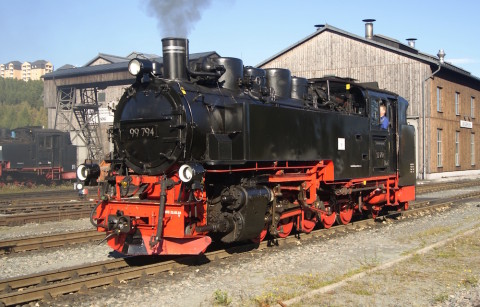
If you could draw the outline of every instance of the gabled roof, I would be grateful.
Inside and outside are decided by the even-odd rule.
[[[21,67],[22,63],[19,61],[11,61],[5,64],[5,66],[7,66],[11,64],[13,64],[15,69],[21,69]]]
[[[84,67],[90,66],[93,63],[99,59],[102,59],[110,63],[111,64],[115,63],[119,63],[129,61],[129,59],[125,57],[118,56],[101,53],[98,54],[98,55],[84,65]]]
[[[73,65],[69,64],[66,64],[62,66],[57,69],[58,70],[66,69],[77,68]]]
[[[151,59],[160,58],[161,56],[154,54],[148,54],[135,51],[133,51],[126,57],[130,60],[136,58],[142,58]]]
[[[268,58],[255,66],[260,67],[275,59],[281,55],[293,49],[318,35],[320,35],[325,32],[332,32],[373,46],[391,51],[405,56],[410,57],[431,65],[438,66],[439,61],[438,57],[421,52],[416,49],[404,44],[397,40],[383,35],[374,35],[373,39],[369,39],[343,30],[327,24],[320,28],[313,33],[295,43],[269,58]],[[473,75],[469,72],[461,68],[445,62],[442,67],[452,71],[474,79],[479,82],[480,79]]]
[[[31,63],[32,68],[45,68],[45,65],[50,62],[44,60],[38,60]]]

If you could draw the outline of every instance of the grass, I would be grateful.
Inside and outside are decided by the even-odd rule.
[[[351,292],[356,295],[366,296],[370,296],[374,294],[374,293],[366,289],[362,288],[357,288],[359,289],[353,289]]]
[[[365,258],[361,263],[361,267],[350,270],[341,275],[333,276],[327,276],[323,274],[311,274],[290,275],[282,277],[276,277],[275,282],[276,286],[254,298],[254,303],[258,306],[262,307],[275,305],[279,301],[284,301],[302,294],[302,293],[321,288],[336,283],[372,268],[380,263],[376,257],[372,259]],[[374,294],[368,290],[360,288],[352,289],[359,295],[369,296]]]
[[[408,299],[412,299],[411,304],[429,305],[442,303],[448,301],[449,295],[463,288],[476,287],[480,282],[480,237],[478,233],[457,239],[439,248],[434,249],[425,254],[415,254],[409,259],[386,270],[372,274],[368,274],[361,279],[348,282],[348,285],[317,297],[303,301],[298,305],[325,305],[332,306],[353,305],[359,302],[374,305],[384,302],[386,297],[391,301],[402,302],[408,305]],[[248,306],[254,305],[263,307],[278,305],[279,301],[283,302],[311,291],[336,283],[380,265],[380,258],[374,253],[371,257],[367,254],[351,260],[349,271],[331,271],[327,273],[314,272],[316,268],[312,268],[312,273],[300,274],[292,273],[273,277],[266,281],[259,295],[239,298],[238,304]],[[438,227],[409,236],[413,239],[420,239],[430,236],[444,236],[453,227]],[[226,292],[218,290],[214,295],[215,305],[229,306],[235,298],[229,297]],[[415,251],[411,249],[408,254]]]
[[[442,226],[440,227],[434,227],[420,232],[403,237],[399,239],[400,243],[408,243],[412,241],[416,241],[420,240],[421,243],[422,241],[423,248],[426,244],[426,238],[439,236],[439,235],[447,233],[451,233],[454,227],[452,226]]]
[[[468,288],[470,287],[474,287],[478,284],[478,280],[475,276],[471,275],[467,275],[462,281],[461,279],[461,283],[464,287]]]
[[[232,303],[232,299],[233,298],[229,297],[228,292],[218,289],[213,293],[213,297],[214,305],[221,306],[228,306]]]
[[[345,286],[336,290],[331,295],[324,294],[302,302],[305,306],[327,299],[329,304],[335,305],[342,301],[336,297],[342,297],[344,301],[351,301],[353,306],[359,302],[368,305],[376,305],[386,300],[392,302],[398,302],[407,305],[428,305],[444,303],[448,301],[449,295],[466,288],[474,288],[480,284],[480,238],[478,230],[476,233],[456,239],[442,247],[436,248],[425,254],[415,254],[408,260],[398,264],[387,270],[367,275],[360,280],[351,281]],[[361,267],[346,273],[342,277],[343,279],[378,265],[378,260],[375,256],[370,259],[365,259],[358,261]],[[413,235],[410,238],[422,238],[422,236],[431,236],[442,235],[447,231],[439,227]],[[332,278],[331,283],[337,281]],[[410,249],[409,253],[414,252]]]
[[[439,293],[441,294],[436,295],[433,300],[433,302],[437,304],[439,303],[443,303],[447,301],[448,299],[448,294],[444,293]]]

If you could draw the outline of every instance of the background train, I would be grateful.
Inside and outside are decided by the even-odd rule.
[[[263,69],[244,67],[241,59],[221,57],[189,61],[187,39],[165,38],[163,42],[163,65],[142,59],[134,59],[129,64],[129,70],[138,79],[125,93],[116,108],[111,136],[115,146],[115,159],[107,161],[111,166],[100,191],[100,198],[90,220],[99,230],[107,233],[108,244],[117,251],[127,254],[200,254],[214,240],[228,243],[247,240],[261,241],[268,234],[274,237],[285,237],[293,231],[309,232],[318,225],[327,228],[335,223],[348,224],[354,214],[376,216],[385,208],[404,211],[415,197],[414,129],[406,123],[407,101],[394,93],[379,89],[373,84],[358,84],[349,79],[333,78],[308,79],[291,76],[288,70],[279,68]],[[380,127],[379,107],[386,106],[389,124],[386,130]]]
[[[7,129],[0,129],[0,183],[7,184],[11,183],[22,184],[42,184],[56,182],[60,182],[64,180],[75,180],[76,176],[77,151],[76,146],[72,145],[69,133],[51,129],[43,129],[40,127],[24,127],[11,130]]]

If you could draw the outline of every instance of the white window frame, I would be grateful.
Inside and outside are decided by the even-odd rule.
[[[475,97],[473,96],[471,96],[471,118],[475,118]]]
[[[443,167],[442,160],[442,129],[437,129],[437,167]]]
[[[471,133],[471,144],[470,142],[471,150],[471,166],[475,166],[475,133]]]
[[[442,93],[442,89],[441,87],[437,87],[437,112],[442,112],[442,98],[441,100]]]
[[[459,92],[455,92],[455,113],[457,116],[460,115],[460,94]]]
[[[457,131],[455,133],[455,166],[458,167],[460,166],[460,133],[461,132]]]

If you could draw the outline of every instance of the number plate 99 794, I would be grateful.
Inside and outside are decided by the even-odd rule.
[[[156,127],[154,126],[144,126],[146,127],[140,126],[142,127],[133,127],[125,129],[127,131],[125,131],[128,137],[133,138],[148,138],[155,137],[157,136]]]

